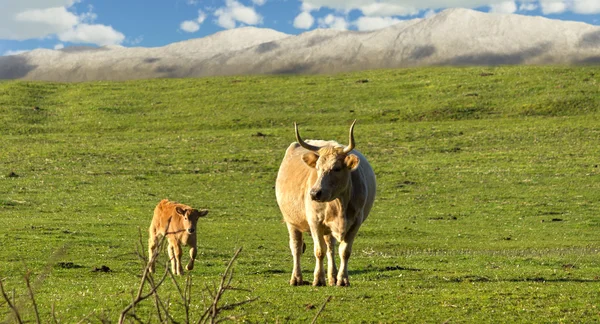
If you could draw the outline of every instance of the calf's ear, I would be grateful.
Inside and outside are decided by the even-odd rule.
[[[319,157],[316,153],[312,152],[309,152],[302,155],[302,159],[306,165],[307,165],[312,168],[314,168],[316,167],[316,163]]]
[[[344,159],[344,163],[347,168],[351,171],[353,171],[358,167],[359,163],[359,159],[356,155],[352,154],[350,154]]]
[[[176,212],[181,215],[184,216],[186,212],[186,210],[180,207],[176,207]]]
[[[205,209],[201,209],[200,211],[199,209],[199,213],[200,217],[203,217],[207,215],[209,211]]]

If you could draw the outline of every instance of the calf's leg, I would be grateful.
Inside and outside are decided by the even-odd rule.
[[[177,273],[177,263],[176,263],[174,247],[171,242],[170,240],[169,242],[168,251],[169,259],[171,263],[171,272],[176,275]]]
[[[154,227],[152,225],[149,229],[148,250],[148,256],[149,270],[150,272],[154,272],[154,265],[155,261],[154,258],[153,258],[156,246],[156,239],[157,239]]]
[[[183,269],[181,263],[182,250],[180,244],[179,246],[179,242],[174,242],[172,243],[173,249],[173,255],[175,263],[174,265],[175,269],[175,274],[177,275],[181,275],[183,271]]]
[[[186,266],[186,270],[190,271],[191,270],[194,268],[194,262],[197,255],[197,248],[196,244],[192,244],[194,245],[190,245],[190,249],[189,253],[190,255],[190,259],[187,265]]]

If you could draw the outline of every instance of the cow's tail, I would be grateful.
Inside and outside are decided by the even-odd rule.
[[[306,249],[306,243],[303,242],[302,254],[303,253],[304,253]]]

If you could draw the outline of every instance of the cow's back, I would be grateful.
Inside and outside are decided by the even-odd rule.
[[[160,233],[164,235],[167,224],[169,225],[169,232],[176,231],[182,227],[180,217],[174,217],[177,216],[176,207],[189,208],[189,206],[172,202],[166,199],[162,199],[154,209],[154,214],[153,218],[152,225]],[[169,224],[169,219],[171,220]]]
[[[363,211],[364,218],[361,220],[363,221],[367,218],[373,205],[376,193],[376,178],[373,170],[366,158],[359,152],[354,149],[351,153],[359,157],[360,161],[358,169],[351,173],[353,185],[353,196],[364,195],[365,197]]]

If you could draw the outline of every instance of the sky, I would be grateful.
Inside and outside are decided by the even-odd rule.
[[[469,8],[484,12],[509,13],[583,22],[600,26],[600,0],[359,0],[0,0],[0,55],[12,55],[39,48],[56,49],[72,46],[103,46],[116,45],[128,47],[157,47],[180,41],[207,36],[221,31],[248,26],[273,29],[285,33],[295,35],[318,28],[365,31],[383,28],[403,20],[428,17],[448,8]]]

